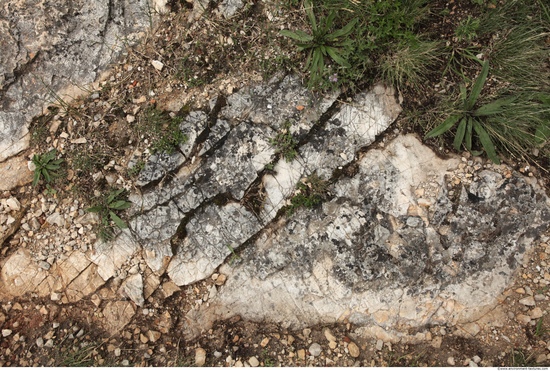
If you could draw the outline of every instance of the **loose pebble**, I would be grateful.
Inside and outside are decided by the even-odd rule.
[[[203,367],[206,362],[206,351],[202,348],[199,348],[195,349],[195,365],[201,367],[202,365]]]
[[[359,347],[353,342],[352,342],[348,344],[348,350],[350,355],[355,358],[359,357],[360,353]]]
[[[259,366],[259,362],[257,358],[254,356],[249,358],[248,363],[251,364],[249,365],[253,367],[257,367]]]
[[[528,306],[534,306],[536,305],[534,297],[530,296],[524,298],[519,300],[519,303]]]
[[[321,346],[317,343],[312,343],[308,349],[310,354],[315,357],[319,356],[321,354],[322,350]]]

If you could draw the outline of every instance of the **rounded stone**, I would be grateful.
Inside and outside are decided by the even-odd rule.
[[[201,367],[202,365],[203,367],[206,362],[206,351],[202,348],[197,348],[195,351],[195,365]]]
[[[355,358],[359,357],[360,353],[360,350],[358,346],[353,342],[352,342],[348,344],[348,350],[350,355]]]
[[[259,362],[257,358],[253,356],[249,358],[248,363],[251,364],[249,365],[253,367],[257,367],[259,366]]]
[[[312,356],[316,357],[320,355],[322,351],[321,345],[317,343],[312,343],[309,348],[309,352]]]

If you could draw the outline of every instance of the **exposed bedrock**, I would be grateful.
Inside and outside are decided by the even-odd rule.
[[[148,0],[96,1],[85,1],[81,0],[56,2],[44,0],[7,0],[0,5],[0,37],[2,49],[0,56],[0,162],[27,148],[29,143],[28,126],[33,117],[42,113],[44,108],[52,102],[70,101],[72,97],[82,94],[84,88],[96,80],[128,45],[133,43],[150,28],[150,6]]]

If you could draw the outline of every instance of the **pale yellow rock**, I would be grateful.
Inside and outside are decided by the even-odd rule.
[[[227,278],[227,276],[223,274],[219,274],[215,281],[215,284],[219,286],[223,285],[225,282]]]
[[[13,197],[9,197],[6,201],[5,200],[6,204],[11,211],[18,211],[21,209],[21,205],[17,198]]]
[[[377,324],[382,324],[387,323],[390,317],[390,315],[389,311],[378,311],[374,313],[373,312],[372,316],[375,322],[379,323]]]
[[[118,335],[123,328],[128,324],[136,312],[132,303],[128,301],[114,301],[107,304],[102,312],[104,316],[104,321],[106,329],[111,335]]]
[[[39,269],[38,265],[33,261],[28,250],[21,248],[6,260],[2,268],[0,275],[3,287],[6,292],[13,296],[20,296],[30,292],[34,292],[40,284],[46,277],[46,272]]]
[[[300,349],[297,351],[298,359],[303,360],[305,360],[305,356],[306,354],[305,349]]]
[[[537,307],[536,307],[529,312],[529,317],[530,315],[531,319],[537,319],[542,317],[543,316],[543,312],[541,308]]]
[[[160,284],[160,278],[149,270],[148,269],[148,274],[146,274],[146,276],[144,284],[143,295],[144,299],[148,299],[159,286]]]
[[[82,272],[91,264],[82,251],[76,250],[66,259],[60,262],[52,267],[52,271],[56,272],[60,277],[64,286],[69,284]]]
[[[336,338],[328,328],[325,328],[324,331],[324,335],[326,339],[330,342],[335,342],[336,340]]]
[[[168,281],[162,284],[162,289],[164,293],[165,298],[167,298],[171,296],[176,292],[180,291],[181,289],[175,283],[171,281]]]
[[[266,337],[266,338],[263,339],[260,344],[261,347],[266,347],[268,344],[270,340],[270,339]]]
[[[257,358],[254,356],[249,358],[248,363],[251,364],[249,365],[253,367],[257,367],[259,366],[259,362]]]
[[[438,336],[431,341],[431,346],[434,348],[439,349],[441,347],[442,341],[442,337]]]
[[[149,338],[145,335],[144,334],[140,334],[140,341],[145,344],[149,341]]]
[[[157,341],[161,336],[161,333],[158,331],[148,330],[147,335],[149,339],[149,341],[153,343]]]
[[[196,349],[195,350],[195,365],[199,367],[204,366],[204,365],[206,362],[206,351],[202,348],[198,348]]]
[[[33,178],[33,173],[30,169],[29,171],[27,158],[23,156],[17,156],[0,163],[0,180],[0,191],[8,191],[20,186],[31,183]]]
[[[161,62],[157,60],[152,60],[151,63],[154,68],[159,71],[162,71],[164,64]]]
[[[93,293],[106,282],[98,275],[97,270],[97,266],[91,264],[80,274],[67,286],[66,293],[67,298],[70,302],[74,302],[80,300],[85,297]]]
[[[359,357],[360,353],[360,349],[359,348],[354,342],[350,342],[348,345],[348,350],[350,355],[355,358]]]
[[[295,339],[292,335],[288,335],[287,337],[287,341],[289,345],[292,345],[294,343]]]

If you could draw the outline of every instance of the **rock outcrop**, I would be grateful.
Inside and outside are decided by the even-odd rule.
[[[52,2],[41,0],[22,1],[18,0],[7,0],[0,5],[0,36],[2,51],[0,58],[0,162],[27,148],[29,142],[28,127],[33,117],[40,114],[52,102],[64,104],[85,91],[128,46],[138,40],[149,28],[152,16],[148,0],[98,1],[88,1]]]
[[[334,197],[315,210],[301,209],[282,225],[261,233],[255,242],[245,249],[238,264],[224,264],[219,271],[228,277],[227,283],[211,303],[198,309],[190,317],[207,322],[237,315],[255,321],[270,320],[296,327],[347,320],[359,326],[358,334],[371,335],[390,327],[389,337],[394,339],[407,338],[407,329],[426,325],[467,323],[476,320],[495,306],[498,297],[510,283],[514,272],[535,239],[547,228],[550,217],[548,201],[542,192],[538,192],[522,177],[507,178],[496,172],[481,169],[470,185],[455,184],[449,189],[446,177],[459,165],[456,159],[440,160],[413,136],[400,136],[384,148],[366,152],[357,163],[358,171],[353,177],[341,179],[328,189]]]
[[[130,227],[108,243],[96,242],[92,249],[72,251],[56,261],[37,261],[23,248],[2,262],[1,283],[11,295],[56,293],[62,302],[72,302],[91,295],[107,282],[120,294],[140,306],[160,286],[164,293],[216,276],[208,294],[187,314],[186,336],[192,338],[219,320],[237,315],[252,321],[276,321],[295,328],[345,320],[357,325],[357,335],[409,340],[408,329],[435,324],[465,324],[476,320],[495,306],[501,293],[510,283],[519,264],[550,221],[550,203],[544,193],[532,181],[506,168],[471,159],[467,166],[460,158],[441,159],[412,135],[380,138],[400,112],[393,89],[379,86],[343,102],[335,95],[318,98],[301,85],[297,78],[289,76],[237,91],[211,112],[190,112],[178,128],[189,138],[174,154],[153,154],[138,177],[140,192],[131,193]],[[85,215],[72,219],[54,218],[55,205],[43,209],[53,214],[46,217],[71,235],[71,224],[83,222]],[[134,312],[121,302],[111,312],[123,311],[129,317]]]

